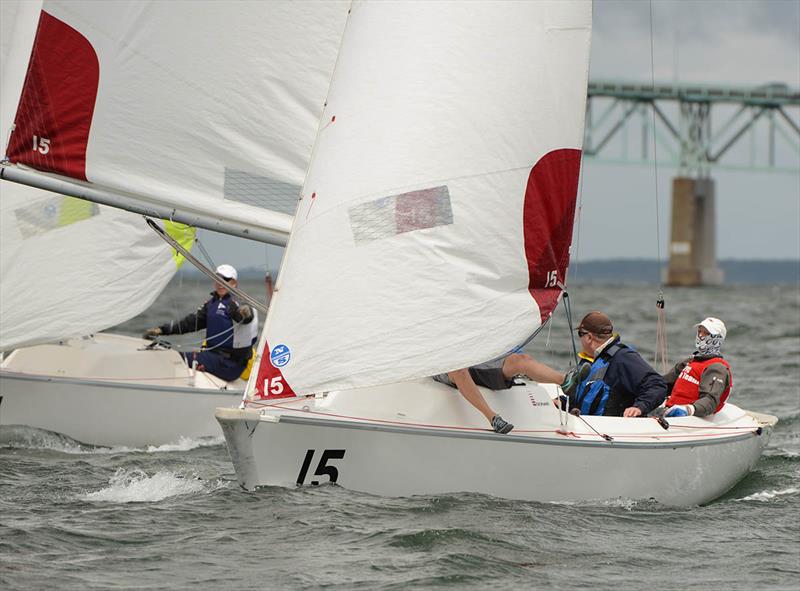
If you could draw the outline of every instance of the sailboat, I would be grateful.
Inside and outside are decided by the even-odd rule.
[[[291,2],[238,4],[234,11],[226,3],[45,2],[3,2],[3,131],[11,130],[2,167],[0,187],[0,290],[0,349],[5,355],[0,366],[0,426],[25,425],[56,431],[87,444],[143,446],[174,442],[183,437],[220,436],[212,409],[239,402],[246,382],[227,383],[187,367],[177,352],[135,338],[99,332],[133,317],[148,307],[171,279],[183,259],[145,225],[142,215],[162,220],[165,231],[185,247],[191,246],[196,226],[274,244],[285,244],[310,155],[348,6],[337,2],[308,8]]]
[[[574,417],[553,405],[560,388],[527,380],[507,391],[482,391],[490,405],[517,425],[509,435],[495,434],[456,391],[427,377],[500,357],[530,339],[551,317],[564,292],[581,160],[591,26],[591,2],[455,3],[354,2],[344,30],[314,150],[252,374],[241,407],[216,409],[241,487],[333,484],[381,495],[433,494],[466,491],[534,501],[581,501],[612,498],[653,499],[666,504],[693,505],[708,502],[728,490],[756,465],[776,419],[727,405],[711,418],[685,417],[663,424],[649,418]]]

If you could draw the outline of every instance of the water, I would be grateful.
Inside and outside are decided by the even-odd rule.
[[[385,499],[332,486],[297,489],[268,488],[251,494],[239,490],[222,438],[203,441],[183,440],[172,445],[143,449],[88,447],[57,435],[26,429],[4,430],[0,436],[0,585],[4,589],[252,589],[425,589],[429,588],[666,589],[701,587],[716,589],[796,589],[800,570],[800,291],[792,286],[755,286],[668,290],[667,295],[670,353],[673,362],[691,350],[694,322],[707,315],[721,316],[729,326],[726,355],[734,367],[735,402],[744,407],[777,415],[780,421],[758,468],[722,498],[703,507],[671,508],[654,503],[621,499],[602,503],[568,504],[520,502],[469,493]],[[593,308],[607,311],[626,340],[652,360],[655,337],[655,286],[575,286],[571,294],[576,317]],[[115,330],[134,335],[175,315],[193,310],[209,288],[202,279],[176,279],[148,312]],[[561,310],[551,331],[545,330],[529,348],[541,360],[564,367],[570,347]],[[259,282],[243,282],[249,292],[260,295]]]

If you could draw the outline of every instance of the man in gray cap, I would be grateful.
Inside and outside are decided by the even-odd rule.
[[[655,414],[662,414],[667,417],[692,416],[702,417],[712,415],[721,409],[729,395],[732,388],[732,373],[730,365],[722,356],[721,348],[727,333],[724,322],[716,318],[708,317],[696,325],[695,351],[693,355],[677,364],[664,376],[670,390],[670,394],[666,401],[665,406],[656,410]]]

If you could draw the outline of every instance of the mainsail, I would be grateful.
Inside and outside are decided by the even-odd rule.
[[[267,230],[286,236],[306,171],[349,6],[342,2],[308,4],[300,2],[204,2],[196,3],[124,1],[112,2],[45,0],[7,153],[10,161],[57,177],[62,184],[52,185],[48,177],[39,174],[40,186],[51,186],[123,208],[258,238]],[[25,171],[5,170],[7,178],[31,180]]]
[[[551,314],[558,300],[568,264],[583,135],[591,23],[590,1],[427,3],[357,2],[352,6],[322,120],[322,124],[260,348],[260,369],[249,385],[250,396],[261,397],[309,393],[401,381],[479,363],[509,351],[529,337]]]
[[[348,3],[307,4],[290,2],[190,3],[125,1],[109,2],[46,2],[3,2],[2,141],[13,126],[6,154],[16,166],[4,167],[3,175],[68,194],[81,195],[123,208],[258,238],[265,235],[285,241],[309,159],[347,14]],[[3,181],[0,185],[0,350],[99,331],[134,316],[149,306],[174,274],[181,260],[136,215]],[[165,226],[176,239],[189,244],[194,231],[170,220]]]
[[[25,186],[0,182],[0,347],[0,351],[57,339],[93,333],[126,320],[147,308],[173,276],[180,263],[169,248],[145,226],[139,216]],[[40,9],[36,2],[2,2],[2,51],[0,55],[0,79],[2,83],[1,128],[10,129],[25,75]],[[167,222],[168,228],[176,238],[189,246],[194,236],[194,229]]]

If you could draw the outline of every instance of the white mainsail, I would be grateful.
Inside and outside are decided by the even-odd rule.
[[[307,165],[347,14],[348,3],[307,4],[290,2],[190,3],[125,1],[107,2],[3,2],[2,128],[5,140],[14,125],[6,153],[12,161],[35,171],[4,169],[48,185],[53,176],[67,195],[75,187],[114,196],[116,203],[133,210],[165,211],[176,220],[199,216],[242,228],[288,232]],[[92,333],[124,321],[147,308],[172,277],[181,260],[136,215],[4,181],[0,185],[0,350]],[[188,247],[194,231],[168,221],[167,230]]]
[[[61,1],[45,0],[25,84],[7,153],[12,162],[69,179],[71,183],[111,195],[114,204],[138,211],[160,212],[177,221],[201,220],[212,229],[234,226],[256,234],[265,228],[288,233],[313,144],[347,14],[347,3],[259,2],[223,2]]]
[[[144,224],[139,216],[21,185],[3,182],[0,188],[0,351],[43,342],[93,333],[124,321],[146,309],[174,275],[180,262],[171,249]],[[0,75],[2,98],[0,105],[0,129],[10,130],[21,90],[38,21],[41,2],[2,2],[2,50],[0,54]],[[167,223],[168,230],[188,247],[194,236],[194,229]]]
[[[251,397],[277,396],[343,389],[406,380],[478,363],[509,351],[527,338],[548,318],[558,300],[568,264],[583,135],[591,23],[590,1],[446,3],[355,2],[347,23],[318,138],[260,348],[260,368],[248,387]]]

